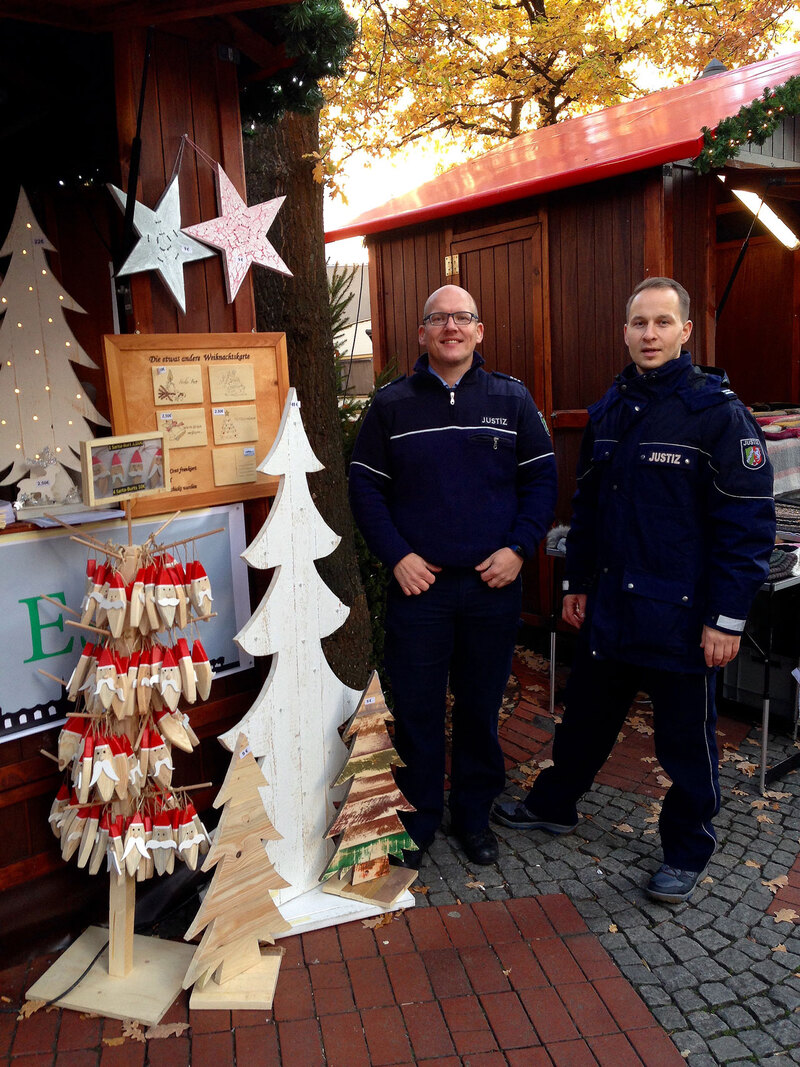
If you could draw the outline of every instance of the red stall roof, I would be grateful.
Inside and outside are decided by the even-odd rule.
[[[702,146],[702,126],[712,127],[762,95],[764,88],[778,86],[800,71],[800,51],[701,79],[555,125],[526,133],[479,157],[456,166],[415,189],[361,215],[348,224],[326,233],[326,242],[385,231],[663,164],[699,154]]]

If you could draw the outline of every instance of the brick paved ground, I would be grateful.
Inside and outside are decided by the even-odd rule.
[[[357,923],[288,940],[273,1012],[193,1012],[186,1033],[164,1040],[115,1042],[121,1024],[54,1010],[17,1023],[15,1009],[26,989],[51,961],[42,958],[0,974],[0,1053],[16,1067],[106,1065],[257,1064],[303,1067],[326,1063],[351,1067],[422,1063],[432,1067],[519,1067],[645,1064],[650,1067],[759,1063],[782,1067],[800,1063],[800,823],[798,774],[788,774],[765,800],[757,794],[758,731],[728,718],[720,722],[722,810],[717,820],[720,846],[691,905],[666,906],[647,901],[641,887],[661,861],[655,819],[667,780],[653,758],[647,706],[635,707],[612,758],[581,807],[583,816],[575,833],[563,838],[498,828],[502,852],[498,867],[471,868],[446,833],[440,833],[422,867],[417,908],[372,931]],[[509,767],[508,797],[522,797],[548,754],[553,725],[547,711],[547,669],[540,657],[520,650],[504,711],[502,734]],[[777,735],[770,738],[770,763],[796,749],[790,739]],[[187,1021],[186,999],[180,999],[166,1020]]]

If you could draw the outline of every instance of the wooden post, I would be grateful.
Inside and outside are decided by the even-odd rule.
[[[133,950],[135,903],[135,880],[124,872],[119,877],[112,873],[110,877],[109,908],[109,962],[108,969],[110,977],[126,977],[133,968]]]

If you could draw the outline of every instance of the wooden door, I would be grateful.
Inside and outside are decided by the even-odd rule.
[[[546,280],[543,268],[545,260],[545,238],[543,222],[536,220],[516,225],[482,229],[452,235],[449,245],[453,273],[447,280],[465,287],[475,297],[485,329],[484,341],[480,347],[488,368],[509,374],[524,381],[546,418],[551,410],[552,391],[550,378],[549,333],[547,326]]]
[[[552,390],[545,273],[542,266],[546,261],[546,235],[543,220],[531,219],[518,223],[490,226],[464,233],[452,234],[448,240],[451,270],[448,281],[462,286],[474,296],[485,330],[484,340],[479,349],[486,362],[486,368],[512,375],[525,383],[549,425],[552,406]],[[540,622],[549,614],[551,601],[548,571],[544,556],[540,551],[540,558],[526,562],[524,570],[523,614],[527,621]]]

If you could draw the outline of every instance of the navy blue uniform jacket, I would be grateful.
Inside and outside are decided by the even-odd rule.
[[[355,519],[373,553],[390,569],[412,551],[433,565],[473,568],[501,547],[517,544],[526,555],[533,555],[551,520],[555,504],[556,486],[555,460],[548,431],[527,389],[516,379],[482,370],[483,358],[475,352],[472,365],[454,389],[447,386],[428,369],[427,354],[418,359],[412,376],[398,379],[378,391],[366,415],[354,449],[350,470],[350,499]]]
[[[693,367],[688,351],[644,375],[631,363],[601,400],[589,408],[590,420],[582,444],[571,530],[567,539],[566,586],[570,592],[588,592],[587,619],[582,629],[593,655],[663,669],[699,672],[706,670],[700,643],[704,624],[734,635],[741,632],[754,595],[766,577],[775,535],[772,471],[759,427],[718,369]]]

